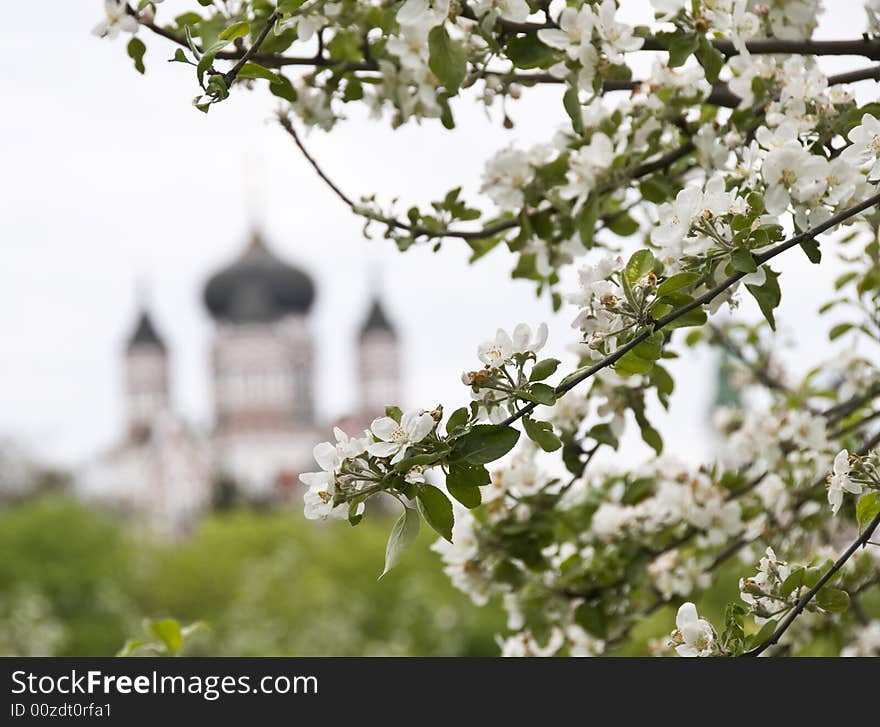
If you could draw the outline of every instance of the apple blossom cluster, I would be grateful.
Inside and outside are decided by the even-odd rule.
[[[337,427],[334,431],[336,443],[324,442],[316,445],[313,451],[314,457],[321,471],[301,474],[299,479],[309,488],[304,495],[305,514],[308,519],[345,519],[362,516],[364,504],[363,496],[392,475],[396,466],[404,460],[411,448],[419,446],[436,427],[436,421],[431,412],[412,411],[375,419],[362,437],[350,437]],[[424,481],[422,469],[418,464],[400,471],[405,484],[416,484]]]
[[[126,52],[142,73],[149,31],[176,45],[172,60],[195,72],[202,112],[242,90],[265,88],[281,103],[277,119],[341,201],[404,251],[415,244],[467,244],[475,261],[497,249],[509,252],[513,277],[528,280],[573,322],[568,351],[577,359],[572,372],[556,377],[562,361],[538,356],[549,344],[546,324],[501,330],[478,348],[479,365],[461,375],[471,400],[452,412],[391,407],[364,432],[320,444],[314,452],[319,471],[302,474],[306,517],[360,522],[373,495],[392,497],[403,510],[388,539],[384,573],[395,565],[425,523],[442,537],[434,546],[451,581],[478,605],[505,609],[508,632],[497,640],[507,656],[588,656],[637,649],[689,657],[797,653],[828,643],[847,656],[878,653],[880,472],[877,468],[880,328],[880,104],[860,82],[878,78],[880,4],[866,2],[867,33],[854,32],[846,50],[865,62],[832,76],[818,63],[823,53],[842,50],[811,39],[823,7],[819,0],[651,0],[655,15],[634,20],[616,0],[385,0],[191,2],[179,16],[159,1],[107,1],[97,36],[130,35]],[[547,136],[521,145],[501,141],[489,150],[475,198],[465,178],[428,205],[400,210],[369,195],[355,204],[307,152],[295,127],[334,133],[353,103],[394,127],[414,121],[429,129],[453,128],[461,105],[476,102],[506,130],[515,125],[518,104],[539,94]],[[710,348],[719,364],[719,400],[705,423],[717,439],[710,461],[700,465],[666,456],[658,408],[675,408],[677,357]],[[820,273],[797,281],[809,294],[829,317],[829,353],[792,371],[781,365],[778,313],[792,255],[820,264],[835,256],[842,273],[826,285]],[[720,614],[710,595],[738,584],[740,596]],[[664,627],[644,638],[646,616],[663,611]],[[630,456],[634,431],[653,452],[653,457]],[[647,72],[633,73],[634,55],[656,54]]]
[[[517,403],[521,401],[534,401],[538,403],[551,404],[555,403],[555,395],[552,388],[540,382],[553,374],[560,361],[548,358],[538,363],[536,354],[545,346],[548,331],[546,323],[541,323],[533,333],[528,324],[519,324],[511,335],[502,329],[498,329],[495,338],[480,345],[478,349],[478,357],[484,365],[481,369],[463,372],[461,381],[470,388],[472,399],[478,404],[477,419],[498,424],[515,412]],[[530,375],[526,375],[525,368],[529,362],[534,363]]]

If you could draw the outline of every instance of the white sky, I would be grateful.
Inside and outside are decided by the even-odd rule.
[[[508,279],[514,258],[501,248],[470,268],[464,243],[448,242],[437,256],[424,247],[400,255],[389,241],[362,239],[360,224],[318,179],[285,134],[270,121],[274,102],[267,92],[239,92],[204,116],[189,104],[197,89],[192,68],[166,62],[172,46],[141,31],[148,44],[146,76],[137,75],[125,53],[125,39],[108,42],[89,35],[102,13],[101,1],[40,3],[40,20],[35,27],[33,3],[6,3],[0,37],[0,435],[12,437],[41,458],[77,463],[114,441],[123,420],[121,350],[132,325],[138,278],[149,280],[155,320],[171,348],[174,397],[180,410],[202,426],[210,423],[209,350],[212,326],[200,300],[205,278],[237,254],[246,240],[251,216],[257,215],[274,250],[313,273],[319,289],[312,320],[317,345],[316,380],[320,413],[329,420],[354,405],[354,339],[368,294],[371,267],[381,266],[386,306],[403,336],[407,405],[429,407],[442,400],[448,411],[467,400],[458,374],[476,364],[475,347],[498,327],[548,320],[552,328],[548,352],[573,363],[563,350],[573,339],[570,307],[554,317],[546,300],[535,300],[531,283]],[[352,197],[375,191],[382,201],[399,195],[406,205],[435,199],[458,184],[475,193],[485,157],[511,142],[527,145],[549,139],[564,115],[555,89],[540,89],[510,111],[517,128],[507,132],[477,106],[460,100],[455,106],[458,129],[449,134],[433,121],[392,131],[387,124],[355,118],[328,134],[314,131],[306,141],[323,165]],[[803,367],[824,353],[826,325],[815,325],[815,311],[833,276],[833,263],[817,269],[795,250],[782,260],[783,305],[779,317],[798,347],[791,357]],[[670,451],[694,460],[708,452],[705,413],[710,396],[711,359],[704,354],[673,366],[679,382],[671,416],[660,420]],[[834,1],[817,36],[828,38],[857,38],[865,21],[860,1]],[[626,0],[624,16],[631,22],[646,22],[648,2]],[[822,66],[831,71],[864,66],[864,59],[831,59]],[[253,186],[263,191],[259,206],[247,201]],[[874,84],[861,84],[861,96],[872,97]],[[171,0],[159,8],[162,15],[179,3]]]

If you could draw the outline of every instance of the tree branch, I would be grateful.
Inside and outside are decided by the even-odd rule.
[[[746,273],[736,272],[708,291],[686,304],[655,321],[653,325],[601,360],[570,377],[554,389],[557,398],[605,368],[614,364],[628,352],[644,341],[651,335],[684,315],[709,303],[722,293],[745,277]],[[762,253],[754,255],[756,265],[760,267],[783,252],[800,245],[833,228],[854,216],[880,203],[880,194],[875,194],[862,202],[836,214],[823,223],[773,247]],[[534,410],[539,405],[531,402],[507,417],[501,424],[509,425]]]
[[[454,237],[467,240],[487,238],[516,227],[520,224],[516,218],[501,221],[488,226],[480,230],[462,230],[447,228],[441,231],[433,230],[419,226],[415,226],[390,217],[380,215],[355,203],[323,170],[316,160],[305,147],[289,118],[285,115],[280,115],[279,123],[291,137],[301,152],[319,176],[323,180],[339,199],[345,203],[355,214],[374,220],[395,229],[406,231],[414,236],[449,237]]]
[[[766,641],[742,655],[748,657],[757,657],[768,648],[776,644],[782,636],[826,583],[841,569],[857,550],[865,545],[880,523],[880,514],[878,514],[865,528],[859,536],[806,594],[803,595]]]
[[[243,54],[240,59],[224,76],[227,88],[231,86],[246,63],[256,55],[276,21],[280,18],[281,13],[276,9],[269,16],[264,27],[252,44]]]

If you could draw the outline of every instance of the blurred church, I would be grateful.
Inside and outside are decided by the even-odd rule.
[[[158,531],[182,532],[223,493],[251,502],[270,503],[288,500],[300,494],[299,473],[315,469],[311,451],[317,442],[331,437],[331,423],[315,419],[313,380],[314,338],[309,327],[309,313],[316,295],[315,283],[306,272],[278,258],[256,230],[239,257],[208,280],[202,297],[214,324],[211,377],[213,382],[214,424],[210,433],[199,432],[177,413],[170,395],[169,350],[145,306],[140,311],[124,354],[127,426],[118,445],[83,470],[75,483],[80,496],[144,515]],[[338,424],[351,433],[361,430],[391,402],[397,402],[400,380],[398,339],[377,295],[365,307],[357,341],[360,402],[356,410]]]

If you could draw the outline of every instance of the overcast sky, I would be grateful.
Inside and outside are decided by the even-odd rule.
[[[11,436],[39,457],[67,463],[81,462],[115,441],[123,419],[121,352],[136,309],[136,280],[148,280],[154,317],[172,352],[173,393],[178,409],[202,427],[210,424],[209,354],[212,326],[200,300],[204,279],[240,252],[253,219],[261,225],[274,251],[313,274],[319,291],[311,322],[317,343],[316,387],[322,418],[339,416],[354,406],[354,339],[369,292],[371,267],[381,268],[386,308],[400,331],[404,346],[406,406],[456,406],[468,398],[458,379],[461,369],[476,365],[475,346],[498,327],[547,320],[551,326],[550,352],[574,364],[564,349],[573,339],[571,308],[553,315],[546,300],[535,300],[531,283],[509,280],[512,256],[500,249],[470,268],[464,243],[448,242],[439,256],[422,247],[400,255],[388,241],[364,241],[360,224],[318,179],[283,132],[270,120],[274,102],[267,92],[239,92],[205,116],[189,105],[197,90],[192,68],[164,62],[173,52],[168,44],[141,31],[148,44],[146,76],[136,74],[125,54],[125,39],[109,42],[89,35],[102,13],[101,0],[49,1],[35,27],[32,3],[6,2],[0,35],[0,315],[0,436]],[[454,185],[476,192],[485,156],[512,142],[528,144],[549,139],[564,115],[555,89],[539,89],[510,111],[517,127],[507,132],[478,106],[459,101],[455,107],[458,129],[448,134],[434,121],[395,130],[357,115],[328,134],[313,132],[306,141],[334,178],[352,196],[375,192],[382,201],[398,195],[408,204],[436,199]],[[815,268],[796,252],[782,259],[784,297],[779,319],[797,345],[791,360],[823,353],[826,327],[814,325],[818,296],[828,290],[834,264]],[[704,354],[676,364],[679,390],[669,419],[663,419],[669,450],[696,460],[707,453],[705,413],[710,397],[711,359]],[[856,37],[863,26],[861,2],[834,2],[818,34],[829,39]],[[648,19],[648,2],[626,2],[625,15],[632,23]],[[830,59],[827,71],[863,66],[864,59]],[[868,82],[859,91],[870,98],[875,85]],[[170,0],[159,9],[165,15],[176,3]]]

